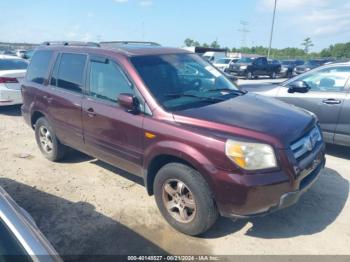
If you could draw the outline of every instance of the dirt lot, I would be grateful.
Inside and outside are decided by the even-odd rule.
[[[298,204],[290,208],[265,217],[233,222],[222,217],[210,232],[200,238],[189,237],[176,232],[165,222],[158,211],[153,197],[148,197],[140,179],[87,156],[74,152],[62,163],[51,163],[42,157],[35,143],[33,131],[25,125],[20,115],[19,107],[0,108],[0,186],[4,187],[22,207],[32,215],[40,228],[61,255],[82,254],[158,254],[162,253],[177,254],[350,254],[350,207],[349,203],[350,149],[332,146],[328,148],[327,167],[311,190],[304,196]]]

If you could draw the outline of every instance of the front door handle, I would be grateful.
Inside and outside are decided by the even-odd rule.
[[[326,99],[322,101],[324,104],[333,105],[341,104],[341,100],[335,99]]]
[[[86,114],[87,113],[89,117],[94,117],[96,114],[93,108],[89,108],[86,110]]]

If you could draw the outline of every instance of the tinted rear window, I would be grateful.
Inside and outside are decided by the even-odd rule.
[[[51,80],[51,84],[64,89],[76,92],[81,92],[83,83],[84,73],[87,56],[82,54],[72,54],[64,53],[56,62],[53,75]]]
[[[3,59],[1,60],[0,61],[0,70],[23,70],[27,68],[28,67],[28,63],[27,62],[20,59]]]
[[[49,67],[50,63],[53,53],[53,51],[37,51],[32,58],[30,65],[29,65],[26,78],[30,81],[40,84],[43,84],[45,80],[48,76]]]

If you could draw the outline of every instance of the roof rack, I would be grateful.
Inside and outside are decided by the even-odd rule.
[[[51,46],[62,46],[60,45],[67,46],[81,46],[96,47],[100,47],[100,44],[93,42],[89,42],[71,41],[45,41],[47,42],[43,42],[42,45]]]
[[[141,41],[108,41],[104,42],[100,42],[101,47],[102,46],[111,47],[119,47],[127,45],[144,46],[161,46],[160,44],[155,42]]]

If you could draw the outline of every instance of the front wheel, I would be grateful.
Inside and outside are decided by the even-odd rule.
[[[254,77],[253,73],[249,71],[248,73],[247,71],[247,79],[252,80]]]
[[[54,162],[58,161],[64,157],[66,150],[65,146],[59,142],[54,131],[49,122],[48,122],[46,118],[43,117],[38,119],[35,125],[35,134],[36,140],[40,150],[45,157],[49,160]]]
[[[157,205],[163,216],[172,227],[181,232],[188,235],[198,235],[203,233],[209,229],[217,220],[218,214],[211,192],[204,178],[194,169],[186,165],[179,163],[170,163],[161,168],[155,177],[154,186],[154,192]]]

